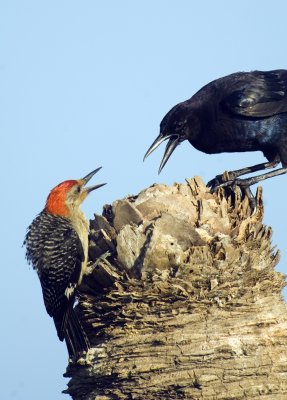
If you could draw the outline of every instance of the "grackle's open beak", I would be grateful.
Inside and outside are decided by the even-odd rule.
[[[163,158],[162,159],[158,172],[158,174],[161,172],[175,148],[179,145],[181,141],[179,136],[171,136],[166,146]]]
[[[162,159],[158,172],[159,173],[161,172],[168,160],[175,148],[179,145],[181,141],[179,135],[175,135],[173,134],[167,135],[159,134],[159,135],[152,144],[146,153],[144,157],[144,161],[163,141],[164,141],[169,139],[168,143],[167,143],[163,158]]]
[[[159,135],[152,144],[147,151],[144,157],[143,162],[162,142],[170,138],[170,136],[164,136],[164,135],[160,133]]]

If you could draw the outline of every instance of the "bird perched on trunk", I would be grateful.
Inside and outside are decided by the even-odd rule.
[[[174,106],[166,115],[161,122],[159,135],[152,144],[145,155],[144,159],[154,151],[163,141],[168,140],[164,155],[159,168],[159,172],[162,170],[175,148],[184,140],[188,140],[192,146],[201,151],[210,154],[225,152],[235,152],[262,151],[268,162],[230,172],[231,180],[222,184],[222,176],[217,177],[208,184],[214,189],[230,185],[234,183],[246,188],[253,184],[265,179],[287,173],[287,70],[268,71],[238,72],[210,82],[189,99]],[[235,179],[239,176],[249,173],[275,167],[281,160],[282,168],[247,179]]]
[[[70,358],[89,349],[89,341],[73,308],[77,288],[81,282],[87,266],[88,258],[88,243],[89,223],[80,208],[81,204],[90,192],[104,185],[100,184],[85,188],[86,183],[101,169],[99,167],[80,180],[67,180],[56,186],[49,194],[44,209],[33,221],[29,227],[24,243],[26,247],[26,257],[38,274],[42,289],[44,301],[47,312],[54,320],[58,336],[61,341],[65,340]]]

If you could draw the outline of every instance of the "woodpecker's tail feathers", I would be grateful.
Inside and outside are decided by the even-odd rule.
[[[68,351],[70,357],[74,357],[80,353],[87,352],[90,347],[90,344],[88,338],[80,321],[72,307],[67,322],[65,333],[65,339]]]
[[[90,347],[89,340],[79,319],[73,308],[73,303],[69,302],[71,303],[65,306],[66,310],[64,311],[61,309],[56,315],[55,313],[53,317],[59,339],[62,341],[65,339],[68,351],[70,357],[75,357],[80,353],[88,351]]]

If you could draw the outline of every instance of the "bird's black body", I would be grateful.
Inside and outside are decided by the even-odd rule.
[[[48,213],[44,210],[37,216],[29,227],[24,243],[27,249],[26,254],[27,259],[37,271],[41,284],[45,306],[48,313],[54,320],[58,336],[61,341],[65,339],[70,357],[80,352],[87,351],[89,344],[80,322],[73,309],[75,298],[75,291],[81,272],[81,265],[84,259],[84,255],[81,242],[69,219]]]
[[[169,139],[160,168],[161,170],[178,144],[185,140],[189,141],[192,146],[199,150],[209,154],[228,152],[262,151],[265,157],[275,165],[281,160],[283,167],[287,167],[287,70],[275,70],[267,72],[257,71],[247,73],[243,72],[235,73],[211,82],[205,86],[189,99],[177,105],[170,110],[163,119],[160,125],[160,134],[149,149],[145,157],[149,155],[162,141]]]

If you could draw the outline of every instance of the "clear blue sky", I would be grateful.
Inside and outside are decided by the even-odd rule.
[[[109,183],[91,195],[83,208],[90,218],[94,211],[100,213],[104,204],[137,192],[155,182],[171,184],[199,174],[207,181],[225,169],[234,169],[264,161],[261,153],[208,155],[198,152],[186,142],[176,150],[159,177],[157,171],[164,147],[159,149],[143,163],[143,155],[158,133],[160,120],[173,105],[188,98],[209,81],[236,71],[267,70],[287,67],[286,43],[287,33],[286,17],[287,5],[285,1],[214,1],[170,0],[120,1],[53,1],[10,1],[0,3],[0,93],[1,171],[2,189],[1,254],[2,274],[0,282],[2,304],[1,339],[1,398],[19,400],[55,400],[69,398],[59,392],[66,387],[67,380],[62,377],[67,363],[66,346],[57,340],[53,322],[45,312],[39,283],[35,272],[27,265],[21,245],[28,225],[43,206],[49,190],[64,179],[79,178],[99,166],[104,167],[92,182]],[[273,242],[283,252],[278,270],[287,272],[286,223],[286,175],[264,182],[265,222],[274,228]]]

